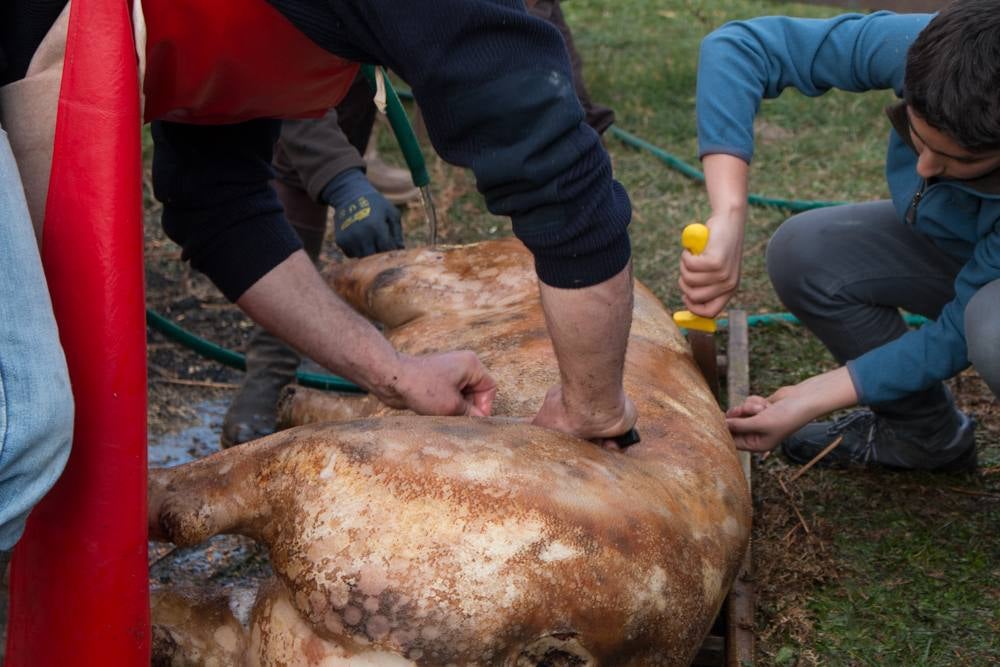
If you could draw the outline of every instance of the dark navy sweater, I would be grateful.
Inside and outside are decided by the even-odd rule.
[[[32,56],[40,43],[65,6],[68,0],[3,0],[0,4],[0,87],[25,76]]]
[[[557,29],[526,14],[521,0],[267,0],[315,42],[333,53],[354,60],[386,65],[408,82],[422,111],[433,146],[446,161],[472,169],[491,212],[511,217],[514,234],[534,253],[539,279],[558,288],[588,287],[608,279],[626,267],[631,252],[627,232],[631,211],[627,193],[612,177],[610,161],[596,133],[583,122],[583,113],[575,95],[567,52]],[[203,127],[164,122],[154,124],[154,190],[164,205],[164,231],[183,247],[183,256],[208,276],[233,300],[301,246],[285,220],[268,180],[274,177],[269,164],[278,121],[260,120],[236,125]]]

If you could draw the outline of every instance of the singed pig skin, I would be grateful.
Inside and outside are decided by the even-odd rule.
[[[409,354],[463,348],[475,349],[500,386],[493,417],[485,419],[414,416],[353,396],[350,410],[335,405],[327,422],[320,398],[301,421],[315,421],[174,469],[152,471],[150,485],[151,533],[181,545],[193,544],[219,533],[241,533],[266,543],[278,578],[259,595],[246,642],[244,664],[409,665],[680,665],[689,663],[717,613],[746,547],[750,529],[749,492],[723,417],[669,315],[648,290],[636,284],[634,318],[626,363],[626,390],[639,408],[642,442],[620,453],[527,423],[559,376],[539,303],[531,257],[517,240],[505,240],[460,247],[398,251],[339,265],[328,276],[333,288],[365,315],[382,322],[393,345]]]

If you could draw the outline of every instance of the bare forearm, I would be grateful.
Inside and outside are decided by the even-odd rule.
[[[800,405],[800,419],[802,425],[832,412],[854,406],[858,402],[858,397],[849,373],[846,367],[841,367],[810,378],[787,389],[794,393]]]
[[[273,269],[253,285],[236,302],[249,316],[266,329],[325,367],[351,380],[385,400],[392,398],[399,367],[399,356],[385,338],[367,321],[334,294],[324,282],[304,252],[299,250]]]
[[[303,251],[298,251],[266,274],[238,299],[237,304],[258,323],[319,363],[355,382],[391,407],[410,409],[419,414],[489,416],[496,391],[495,383],[474,353],[469,350],[414,356],[397,353],[387,340],[367,321],[336,296],[324,282]]]
[[[746,218],[747,206],[749,165],[741,159],[730,154],[707,154],[702,161],[706,182],[706,188],[713,215],[729,218]]]
[[[715,317],[722,310],[738,289],[741,275],[743,239],[747,212],[747,183],[748,165],[741,159],[725,154],[711,154],[702,158],[706,176],[706,187],[711,206],[711,214],[706,223],[710,233],[707,247],[698,255],[683,253],[681,257],[679,285],[685,306],[695,314],[705,317]]]
[[[757,396],[750,397],[742,405],[731,408],[727,413],[727,423],[736,440],[737,448],[755,451],[767,451],[774,448],[786,437],[812,421],[836,410],[847,408],[857,403],[858,397],[846,367],[842,367],[805,380],[795,385],[784,387],[767,399]]]
[[[596,427],[606,423],[608,429],[620,428],[619,421],[630,421],[631,416],[625,417],[625,397],[622,385],[624,362],[633,309],[633,279],[631,262],[623,271],[605,282],[584,289],[559,289],[540,283],[541,300],[560,369],[563,402],[570,413]],[[632,424],[625,424],[623,430],[627,430]]]

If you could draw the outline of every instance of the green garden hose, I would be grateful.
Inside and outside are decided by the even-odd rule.
[[[437,217],[429,185],[430,181],[425,160],[415,133],[399,97],[384,70],[377,71],[374,65],[366,64],[362,66],[362,71],[373,91],[378,93],[380,85],[384,88],[386,103],[385,113],[410,171],[413,182],[419,188],[429,231],[429,244],[432,248],[437,245]]]
[[[240,370],[246,370],[246,361],[243,355],[219,346],[188,331],[147,307],[146,312],[147,324],[155,330],[206,358],[219,362],[226,366]],[[365,393],[360,387],[338,376],[297,371],[297,379],[300,384],[314,388],[351,393]]]
[[[783,312],[777,313],[766,313],[748,316],[748,326],[759,326],[785,323],[795,325],[801,325],[801,321],[791,313]],[[918,327],[928,322],[927,318],[923,316],[906,313],[904,313],[904,319],[907,325]],[[718,328],[722,329],[728,327],[728,320],[724,318],[716,320]]]
[[[646,151],[653,155],[673,169],[698,182],[704,183],[705,179],[703,172],[688,164],[679,158],[648,142],[613,125],[610,129],[611,134],[627,145]],[[754,194],[748,194],[748,202],[753,205],[783,209],[796,213],[817,208],[841,205],[846,202],[778,199]]]

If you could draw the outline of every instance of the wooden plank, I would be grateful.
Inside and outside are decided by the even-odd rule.
[[[687,338],[695,361],[701,371],[717,401],[720,401],[719,377],[717,360],[716,337],[712,334],[689,329]]]
[[[742,563],[725,605],[726,625],[726,667],[746,667],[754,664],[754,635],[753,631],[755,596],[752,575],[752,565],[751,544],[748,544]],[[734,406],[743,402],[749,394],[749,337],[746,311],[734,310],[729,312],[729,330],[727,354],[727,382],[728,406]],[[748,452],[739,452],[740,460],[749,486],[751,482],[751,459]]]
[[[725,637],[714,635],[709,635],[704,641],[702,645],[691,664],[692,667],[717,667],[724,664],[725,654]]]
[[[745,311],[735,310],[729,313],[728,341],[727,354],[727,369],[728,401],[730,407],[743,402],[749,395],[749,348],[747,316]]]

